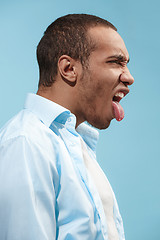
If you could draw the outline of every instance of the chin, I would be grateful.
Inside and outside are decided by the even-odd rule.
[[[92,126],[96,128],[101,130],[106,129],[108,128],[111,122],[112,121],[107,121],[103,122],[97,121],[99,122],[94,122],[90,123]]]
[[[105,124],[98,127],[98,129],[103,130],[103,129],[107,129],[110,125],[110,121],[109,123],[105,123]]]

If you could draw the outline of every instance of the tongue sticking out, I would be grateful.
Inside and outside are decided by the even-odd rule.
[[[122,107],[119,103],[120,102],[114,101],[112,101],[112,104],[115,117],[117,121],[121,121],[124,117],[124,111]]]

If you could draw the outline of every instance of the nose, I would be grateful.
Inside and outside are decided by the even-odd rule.
[[[120,81],[124,83],[126,85],[132,85],[134,83],[134,79],[130,72],[128,68],[126,67],[125,71],[120,75]]]

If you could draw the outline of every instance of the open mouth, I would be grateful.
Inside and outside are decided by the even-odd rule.
[[[115,117],[117,121],[121,121],[124,117],[124,111],[122,107],[119,102],[120,102],[120,100],[126,95],[122,92],[117,92],[114,96],[112,100],[112,104],[114,116]]]
[[[121,102],[119,101],[126,95],[122,92],[119,92],[115,94],[113,98],[113,101],[117,102]]]

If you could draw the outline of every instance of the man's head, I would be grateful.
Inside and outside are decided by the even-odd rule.
[[[39,66],[40,74],[39,86],[44,85],[42,86],[49,87],[54,83],[57,72],[57,65],[59,58],[63,55],[67,55],[75,60],[79,60],[84,68],[87,66],[87,61],[90,54],[96,47],[96,44],[90,37],[87,33],[90,28],[98,26],[103,26],[109,28],[111,28],[116,31],[117,29],[109,22],[96,16],[84,14],[70,14],[59,18],[49,25],[37,47],[37,58]]]
[[[115,27],[107,21],[94,16],[82,14],[78,15],[73,14],[60,18],[49,26],[38,46],[37,51],[38,60],[40,67],[40,78],[38,94],[51,100],[69,109],[77,118],[77,127],[82,121],[87,121],[92,125],[100,129],[104,129],[108,127],[112,119],[115,118],[119,121],[123,119],[124,115],[124,111],[119,102],[129,91],[128,86],[132,84],[134,80],[127,67],[127,64],[129,60],[129,54],[121,37],[117,32]]]
[[[77,93],[79,101],[78,105],[79,107],[79,114],[76,115],[80,118],[87,120],[90,124],[100,129],[104,129],[108,127],[112,119],[115,118],[119,121],[123,120],[124,115],[124,111],[122,107],[119,102],[125,95],[129,93],[128,85],[133,84],[134,80],[128,69],[127,64],[129,61],[129,55],[123,40],[119,34],[111,28],[107,28],[102,26],[98,26],[90,29],[88,33],[95,43],[97,41],[97,46],[95,50],[91,52],[88,61],[88,68],[83,71],[83,76],[79,84]]]

